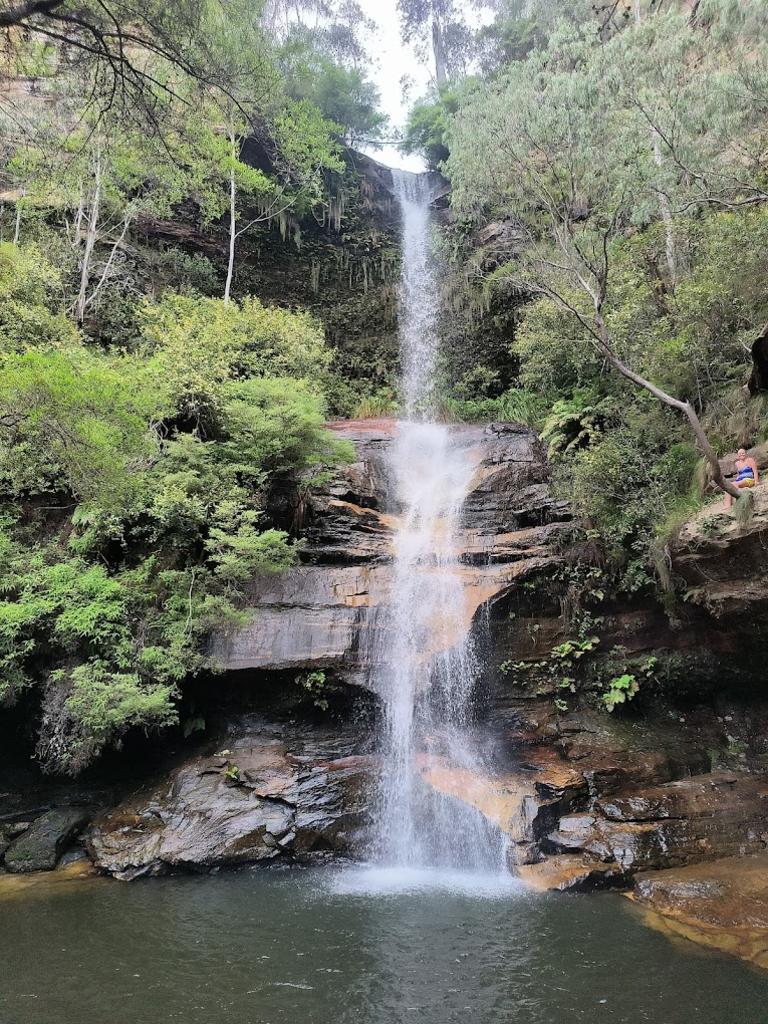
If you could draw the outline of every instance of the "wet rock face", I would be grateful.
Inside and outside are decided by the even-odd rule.
[[[647,922],[667,932],[740,957],[761,967],[768,968],[768,949],[765,942],[768,931],[768,854],[730,858],[647,874],[638,874],[631,895],[643,909],[649,911]]]
[[[244,726],[217,751],[190,758],[158,782],[97,819],[86,836],[88,850],[97,868],[124,880],[178,870],[200,871],[285,858],[305,859],[330,854],[349,856],[362,854],[368,815],[368,797],[373,781],[369,758],[349,753],[350,743],[339,737],[292,735],[283,727],[261,721]]]
[[[496,774],[469,782],[437,776],[432,784],[452,785],[455,796],[470,801],[508,834],[510,866],[535,887],[563,889],[627,887],[636,873],[762,852],[768,847],[768,780],[762,768],[752,773],[745,762],[741,771],[710,770],[710,757],[719,742],[718,730],[733,727],[731,722],[722,723],[713,712],[692,714],[684,724],[661,713],[654,719],[623,721],[591,708],[559,716],[546,701],[516,698],[504,709],[497,708],[491,726],[496,734]]]
[[[388,419],[334,423],[333,430],[354,443],[358,461],[343,469],[330,484],[310,496],[301,508],[305,538],[301,551],[301,566],[278,577],[254,582],[247,593],[254,613],[245,628],[215,638],[212,651],[224,670],[329,669],[348,682],[366,685],[371,667],[372,641],[382,624],[376,610],[387,602],[392,570],[392,537],[397,515],[386,455],[395,438],[396,423]],[[456,426],[460,439],[478,466],[465,506],[460,557],[467,567],[463,577],[468,618],[506,594],[520,580],[560,560],[554,545],[558,535],[571,527],[568,507],[550,497],[548,471],[542,447],[532,430],[513,424],[494,424],[489,427]],[[284,493],[281,502],[291,504]]]
[[[768,840],[765,830],[768,807],[768,782],[730,773],[713,773],[689,778],[595,802],[594,813],[566,816],[561,819],[557,830],[547,837],[548,846],[562,852],[582,851],[604,862],[614,862],[625,870],[660,869],[724,856],[762,852]]]

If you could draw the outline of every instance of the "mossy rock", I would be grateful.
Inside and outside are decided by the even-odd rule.
[[[5,867],[9,872],[18,873],[52,870],[56,867],[57,862],[68,846],[78,835],[89,820],[89,814],[82,808],[65,808],[51,810],[34,821],[30,828],[10,844],[5,854]]]

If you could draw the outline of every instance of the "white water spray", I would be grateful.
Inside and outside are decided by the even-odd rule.
[[[394,539],[394,579],[375,657],[374,687],[382,699],[385,714],[384,765],[377,822],[377,860],[396,867],[499,871],[504,860],[500,834],[475,808],[453,795],[477,773],[478,759],[469,739],[472,695],[476,674],[475,654],[469,633],[471,622],[459,556],[462,509],[477,465],[472,449],[460,443],[459,433],[434,420],[435,381],[438,369],[438,294],[430,246],[430,176],[394,171],[393,176],[402,219],[402,277],[400,297],[400,334],[406,419],[400,422],[391,454],[391,468],[399,520]]]

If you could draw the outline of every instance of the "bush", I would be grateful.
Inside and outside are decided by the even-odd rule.
[[[151,370],[164,382],[169,401],[180,417],[205,434],[216,434],[227,382],[259,376],[287,376],[317,381],[327,369],[330,358],[320,326],[310,315],[266,307],[254,299],[246,299],[240,304],[209,298],[196,298],[168,293],[157,303],[146,302],[141,314],[142,328]]]
[[[0,702],[10,704],[24,691],[37,687],[41,704],[38,756],[47,769],[75,773],[129,728],[162,728],[176,722],[176,699],[183,679],[213,665],[205,652],[209,632],[237,621],[242,584],[260,574],[282,571],[295,561],[295,546],[285,532],[274,528],[262,511],[274,478],[296,471],[307,484],[322,477],[333,464],[352,457],[351,447],[324,429],[324,400],[318,382],[328,363],[322,334],[311,317],[263,307],[255,299],[228,306],[217,300],[171,295],[142,309],[142,344],[133,355],[112,355],[74,341],[64,348],[0,353],[0,497],[4,505],[0,534]],[[44,295],[47,270],[38,286],[30,274],[30,296]]]
[[[0,243],[0,352],[23,352],[28,349],[65,348],[78,342],[78,332],[64,312],[62,300],[62,275],[43,255],[34,244],[19,246],[8,243]]]

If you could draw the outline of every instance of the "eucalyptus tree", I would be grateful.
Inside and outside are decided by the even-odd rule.
[[[454,0],[398,0],[402,39],[406,43],[415,44],[418,55],[426,62],[426,54],[431,51],[434,66],[435,82],[442,89],[448,82],[466,71],[474,52],[474,40],[472,30],[468,23],[461,5]]]
[[[684,27],[674,14],[597,45],[590,27],[560,29],[545,49],[512,66],[499,81],[477,87],[452,121],[448,172],[453,184],[453,208],[460,216],[480,220],[492,214],[501,215],[515,226],[516,250],[503,253],[487,285],[503,282],[529,294],[545,296],[576,320],[601,357],[627,380],[686,416],[718,487],[733,494],[692,402],[668,392],[641,372],[643,352],[620,351],[609,313],[615,248],[628,233],[649,224],[658,214],[658,197],[663,193],[673,211],[704,203],[750,203],[765,198],[758,170],[764,137],[759,115],[743,109],[749,82],[764,80],[758,54],[718,72],[715,56],[709,55],[713,72],[703,81],[693,57],[700,42],[677,34]],[[649,129],[658,133],[665,159],[657,161]]]
[[[89,88],[83,96],[91,109],[100,113],[119,107],[123,116],[144,120],[145,128],[158,129],[158,112],[166,101],[176,99],[179,80],[192,79],[225,95],[231,95],[232,87],[216,51],[211,25],[230,16],[231,4],[223,0],[75,0],[0,0],[0,30],[5,32],[8,49],[26,48],[45,55],[48,63],[47,73],[89,79]]]
[[[78,281],[72,307],[77,322],[82,323],[106,284],[119,274],[130,230],[140,216],[166,216],[194,187],[188,167],[178,162],[158,138],[130,130],[110,117],[100,117],[97,124],[86,121],[68,130],[65,122],[52,122],[37,144],[18,148],[10,164],[10,170],[23,185],[26,204],[45,210],[59,218],[76,260]]]
[[[368,60],[365,36],[375,31],[375,22],[367,16],[358,0],[266,0],[263,6],[262,23],[273,39],[280,44],[299,42],[308,48],[328,57],[341,66],[361,68]]]
[[[317,108],[307,101],[286,102],[264,126],[261,134],[267,145],[272,164],[271,174],[252,166],[243,157],[243,141],[248,132],[247,126],[232,109],[223,132],[223,149],[215,137],[218,129],[209,132],[210,141],[208,147],[210,173],[214,180],[219,177],[226,189],[226,211],[228,238],[227,269],[223,296],[226,303],[230,301],[238,241],[247,232],[260,225],[278,223],[283,230],[288,221],[322,203],[324,194],[324,171],[342,171],[344,167],[333,133],[336,126],[324,119]]]

